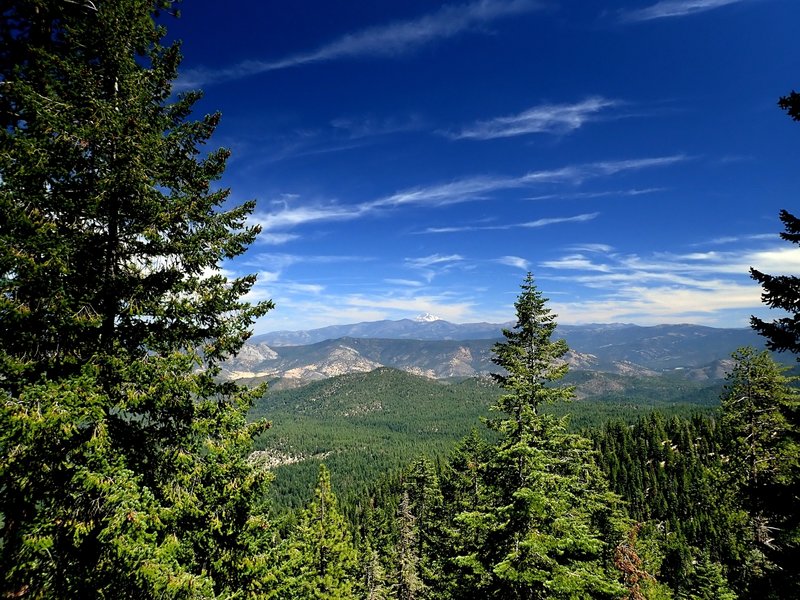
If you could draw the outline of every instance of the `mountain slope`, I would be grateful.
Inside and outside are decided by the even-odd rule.
[[[478,426],[497,392],[496,388],[485,381],[471,380],[449,385],[394,369],[381,368],[367,373],[354,373],[311,383],[301,388],[270,392],[254,405],[250,418],[265,417],[272,421],[273,427],[256,442],[262,458],[277,470],[273,490],[281,506],[300,506],[316,477],[319,463],[324,461],[331,471],[337,487],[350,493],[358,490],[381,475],[403,466],[419,455],[444,456],[456,441],[466,435],[473,426]]]
[[[474,378],[449,384],[392,369],[382,368],[366,373],[353,373],[314,382],[299,388],[270,391],[253,406],[250,418],[266,417],[273,422],[272,429],[257,440],[258,456],[276,470],[273,493],[279,506],[301,506],[313,486],[320,461],[328,466],[338,489],[346,494],[357,494],[368,482],[403,466],[423,454],[433,458],[445,456],[455,443],[475,427],[485,430],[480,421],[501,392],[488,378]],[[584,371],[570,373],[565,383],[576,385],[576,400],[572,403],[545,409],[560,414],[571,413],[573,427],[589,427],[611,418],[630,418],[653,408],[669,412],[705,409],[717,403],[721,385],[681,380],[669,375],[638,377]]]
[[[338,325],[305,331],[278,331],[255,336],[251,342],[273,346],[287,346],[306,345],[332,339],[349,338],[415,339],[420,340],[454,340],[493,339],[499,337],[502,327],[513,325],[509,324],[502,325],[487,323],[456,324],[435,318],[431,319],[429,315],[424,315],[418,319],[387,320],[343,325]]]
[[[491,348],[498,338],[502,326],[485,324],[455,325],[440,320],[430,321],[405,320],[364,323],[325,329],[326,334],[334,334],[346,329],[360,336],[328,339],[305,345],[269,345],[261,335],[249,342],[238,356],[229,360],[223,367],[223,376],[243,381],[278,380],[277,386],[289,387],[346,373],[365,372],[384,366],[400,369],[411,373],[439,379],[484,375],[494,370]],[[763,347],[762,339],[749,329],[718,329],[693,325],[664,325],[649,327],[613,325],[559,326],[556,334],[565,337],[571,349],[566,358],[572,370],[586,370],[637,376],[674,372],[688,379],[712,380],[724,377],[731,353],[743,344]],[[399,335],[456,335],[474,333],[473,325],[484,327],[484,334],[494,331],[498,335],[476,339],[455,339],[377,338],[376,333],[393,331]],[[310,338],[318,337],[323,330],[313,332],[293,332],[299,335],[308,333]]]

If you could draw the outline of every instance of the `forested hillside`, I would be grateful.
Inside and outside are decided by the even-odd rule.
[[[344,375],[282,391],[272,390],[256,401],[249,414],[252,419],[267,417],[273,426],[258,438],[255,446],[275,467],[275,478],[271,485],[271,495],[277,507],[296,506],[308,500],[321,462],[329,468],[333,485],[340,495],[349,499],[356,497],[386,474],[398,471],[417,457],[443,460],[454,445],[489,415],[489,408],[503,391],[489,378],[470,378],[458,381],[442,382],[391,369],[382,368],[368,373]],[[571,372],[564,380],[576,386],[576,399],[569,404],[550,406],[542,409],[560,416],[569,415],[569,429],[574,430],[596,427],[614,418],[632,421],[653,410],[670,415],[710,414],[719,404],[723,383],[695,382],[671,375],[639,377],[590,372]]]
[[[333,484],[340,494],[350,499],[358,497],[388,473],[397,471],[421,455],[444,458],[456,442],[463,437],[488,414],[488,409],[498,391],[490,381],[470,379],[459,383],[445,384],[392,369],[379,369],[369,373],[340,376],[297,389],[270,393],[256,402],[250,412],[251,418],[266,417],[272,421],[272,428],[256,440],[255,448],[261,450],[276,468],[271,491],[279,505],[296,507],[308,501],[321,462],[331,470]]]

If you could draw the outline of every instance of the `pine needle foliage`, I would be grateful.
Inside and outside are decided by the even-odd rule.
[[[271,301],[251,304],[244,300],[256,277],[227,278],[219,269],[221,262],[241,254],[259,232],[246,222],[255,205],[227,206],[228,190],[218,186],[229,152],[204,148],[219,120],[219,114],[188,120],[200,93],[171,94],[180,58],[179,45],[162,45],[165,30],[158,22],[176,7],[167,0],[80,0],[73,2],[18,0],[0,12],[0,364],[0,564],[2,595],[11,597],[86,598],[211,598],[244,595],[258,578],[266,522],[260,502],[269,478],[267,471],[247,461],[252,436],[264,430],[266,422],[246,424],[246,410],[262,390],[249,391],[217,380],[219,362],[242,347],[253,321],[272,307]]]
[[[616,495],[611,493],[595,461],[591,442],[566,431],[566,421],[538,411],[540,406],[572,398],[572,388],[554,384],[568,372],[562,358],[568,349],[564,340],[551,340],[556,326],[555,318],[529,272],[516,302],[516,328],[502,332],[506,339],[496,345],[494,362],[505,370],[494,377],[506,392],[492,408],[503,416],[488,421],[488,426],[498,433],[497,441],[487,447],[476,473],[480,482],[463,490],[467,495],[454,503],[471,507],[457,515],[451,524],[456,552],[451,564],[471,583],[472,591],[455,589],[465,597],[530,598],[618,598],[625,593],[620,572],[613,566],[613,549],[626,524]]]

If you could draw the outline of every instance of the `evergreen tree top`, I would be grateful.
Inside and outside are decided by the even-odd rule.
[[[493,362],[504,369],[503,373],[493,374],[494,379],[509,392],[498,403],[496,408],[519,419],[527,409],[536,415],[539,405],[570,399],[572,395],[572,387],[552,387],[548,385],[563,378],[569,368],[562,359],[569,349],[564,339],[551,340],[556,327],[556,317],[546,305],[547,300],[536,286],[530,271],[521,285],[521,291],[515,303],[516,315],[515,328],[502,330],[506,341],[496,343],[493,348],[494,353]]]

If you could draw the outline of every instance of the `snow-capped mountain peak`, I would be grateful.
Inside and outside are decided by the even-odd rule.
[[[423,313],[415,318],[414,321],[419,322],[432,322],[442,320],[436,316],[429,313]]]

